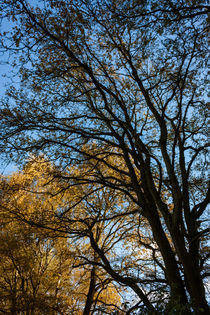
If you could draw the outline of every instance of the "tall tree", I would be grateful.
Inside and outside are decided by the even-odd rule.
[[[189,304],[197,314],[208,313],[209,309],[205,296],[204,279],[207,274],[205,261],[208,255],[202,242],[209,230],[205,225],[205,213],[209,200],[209,192],[207,180],[207,113],[205,89],[206,78],[207,33],[209,8],[205,1],[158,1],[119,1],[115,0],[101,1],[82,0],[64,1],[43,0],[38,8],[23,0],[11,1],[4,0],[1,7],[15,25],[11,32],[6,32],[2,49],[15,51],[15,67],[20,66],[21,87],[17,91],[14,87],[8,90],[8,98],[2,101],[1,120],[1,146],[5,153],[13,154],[17,158],[32,152],[36,154],[41,152],[57,163],[53,175],[54,179],[60,178],[67,190],[76,185],[90,188],[89,195],[106,188],[124,195],[131,204],[135,204],[139,216],[149,225],[154,243],[161,255],[163,262],[162,269],[170,294],[165,306],[165,311],[178,310],[184,314],[192,310],[185,306]],[[118,278],[95,235],[91,230],[89,236],[92,247],[107,273],[120,283],[124,281],[121,274]],[[138,282],[128,277],[125,284],[131,287],[149,311],[153,312],[155,300],[147,296],[146,287],[142,290]],[[137,223],[141,234],[145,228]],[[132,218],[133,213],[128,212],[126,218]],[[66,171],[75,167],[77,172]],[[78,203],[83,201],[82,196]]]

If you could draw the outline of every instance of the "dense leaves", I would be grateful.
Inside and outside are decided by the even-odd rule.
[[[117,288],[112,284],[112,280],[104,272],[87,239],[88,234],[86,225],[79,213],[84,210],[80,207],[68,216],[72,219],[67,222],[67,216],[60,218],[62,208],[66,212],[66,204],[70,205],[73,192],[60,196],[52,196],[52,192],[60,189],[58,183],[44,189],[42,188],[49,180],[49,172],[50,166],[42,160],[30,162],[22,173],[14,174],[8,178],[2,178],[1,185],[2,196],[1,207],[1,257],[4,257],[1,261],[1,311],[10,314],[83,314],[83,310],[89,302],[91,308],[97,315],[103,310],[109,314],[115,309],[120,309],[122,301]],[[109,239],[107,234],[102,237],[103,226],[95,228],[99,240],[111,251],[114,230]],[[67,234],[72,224],[72,233],[69,238]],[[47,189],[50,189],[50,197]]]

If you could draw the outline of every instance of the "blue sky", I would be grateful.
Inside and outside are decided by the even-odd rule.
[[[12,72],[12,68],[9,64],[9,53],[3,53],[0,49],[0,98],[4,97],[7,87],[11,84],[11,80],[9,78]],[[11,161],[4,161],[0,154],[0,174],[5,175],[11,174],[13,172],[17,170],[17,168],[14,163],[11,163]],[[0,25],[0,32],[7,31],[11,26],[10,24],[5,22],[5,20],[4,19],[4,23]]]

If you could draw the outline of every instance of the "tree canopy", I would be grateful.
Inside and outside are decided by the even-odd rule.
[[[69,217],[73,221],[71,229],[72,233],[70,239],[68,234],[70,223],[60,219],[60,210],[70,203],[73,192],[66,192],[61,197],[56,195],[52,196],[52,192],[59,189],[59,183],[54,183],[44,191],[43,187],[49,180],[49,164],[40,159],[35,161],[30,161],[22,172],[14,174],[1,180],[1,186],[2,198],[0,210],[1,224],[0,237],[1,259],[0,268],[1,272],[0,283],[0,312],[8,314],[83,314],[84,308],[88,314],[91,305],[97,315],[102,311],[109,313],[119,308],[123,302],[119,293],[120,289],[113,285],[111,278],[106,275],[100,265],[96,263],[98,260],[85,236],[88,235],[84,227],[86,223],[82,221],[82,216],[78,214],[79,210],[85,212],[81,207],[75,212],[73,220],[73,212]],[[95,228],[98,240],[109,249],[113,236],[107,241],[109,234],[103,235],[103,226],[99,225]],[[95,264],[89,263],[92,259]],[[96,208],[98,203],[94,203]]]
[[[78,265],[88,269],[89,292],[85,292],[86,302],[83,306],[83,314],[122,314],[193,314],[208,314],[209,310],[205,289],[209,273],[207,262],[209,256],[207,214],[209,199],[209,192],[207,168],[208,162],[207,65],[208,46],[207,42],[209,6],[206,1],[183,0],[139,1],[100,0],[42,1],[36,4],[23,0],[10,1],[4,0],[1,5],[3,22],[7,18],[12,28],[3,32],[1,50],[10,54],[9,62],[18,70],[20,84],[9,87],[6,95],[1,102],[0,148],[4,156],[21,164],[23,180],[17,186],[3,179],[3,190],[8,187],[2,206],[17,219],[45,232],[48,239],[64,237],[73,241],[78,250],[76,254]],[[108,290],[117,296],[118,289],[126,301],[124,310],[114,297],[110,303],[99,295]],[[16,191],[17,197],[10,198]]]

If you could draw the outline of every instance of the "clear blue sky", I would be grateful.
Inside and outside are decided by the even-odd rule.
[[[0,100],[3,96],[4,97],[7,87],[11,84],[11,80],[9,79],[9,75],[10,77],[12,71],[12,67],[8,64],[9,58],[9,53],[4,53],[4,55],[0,49]],[[9,161],[3,161],[3,160],[0,154],[0,174],[6,175],[11,173],[17,170],[17,168],[14,164]],[[1,24],[0,28],[0,32],[6,31],[10,29],[11,28],[11,24],[10,24],[5,21],[4,20],[4,24]],[[1,107],[1,102],[0,105]]]

